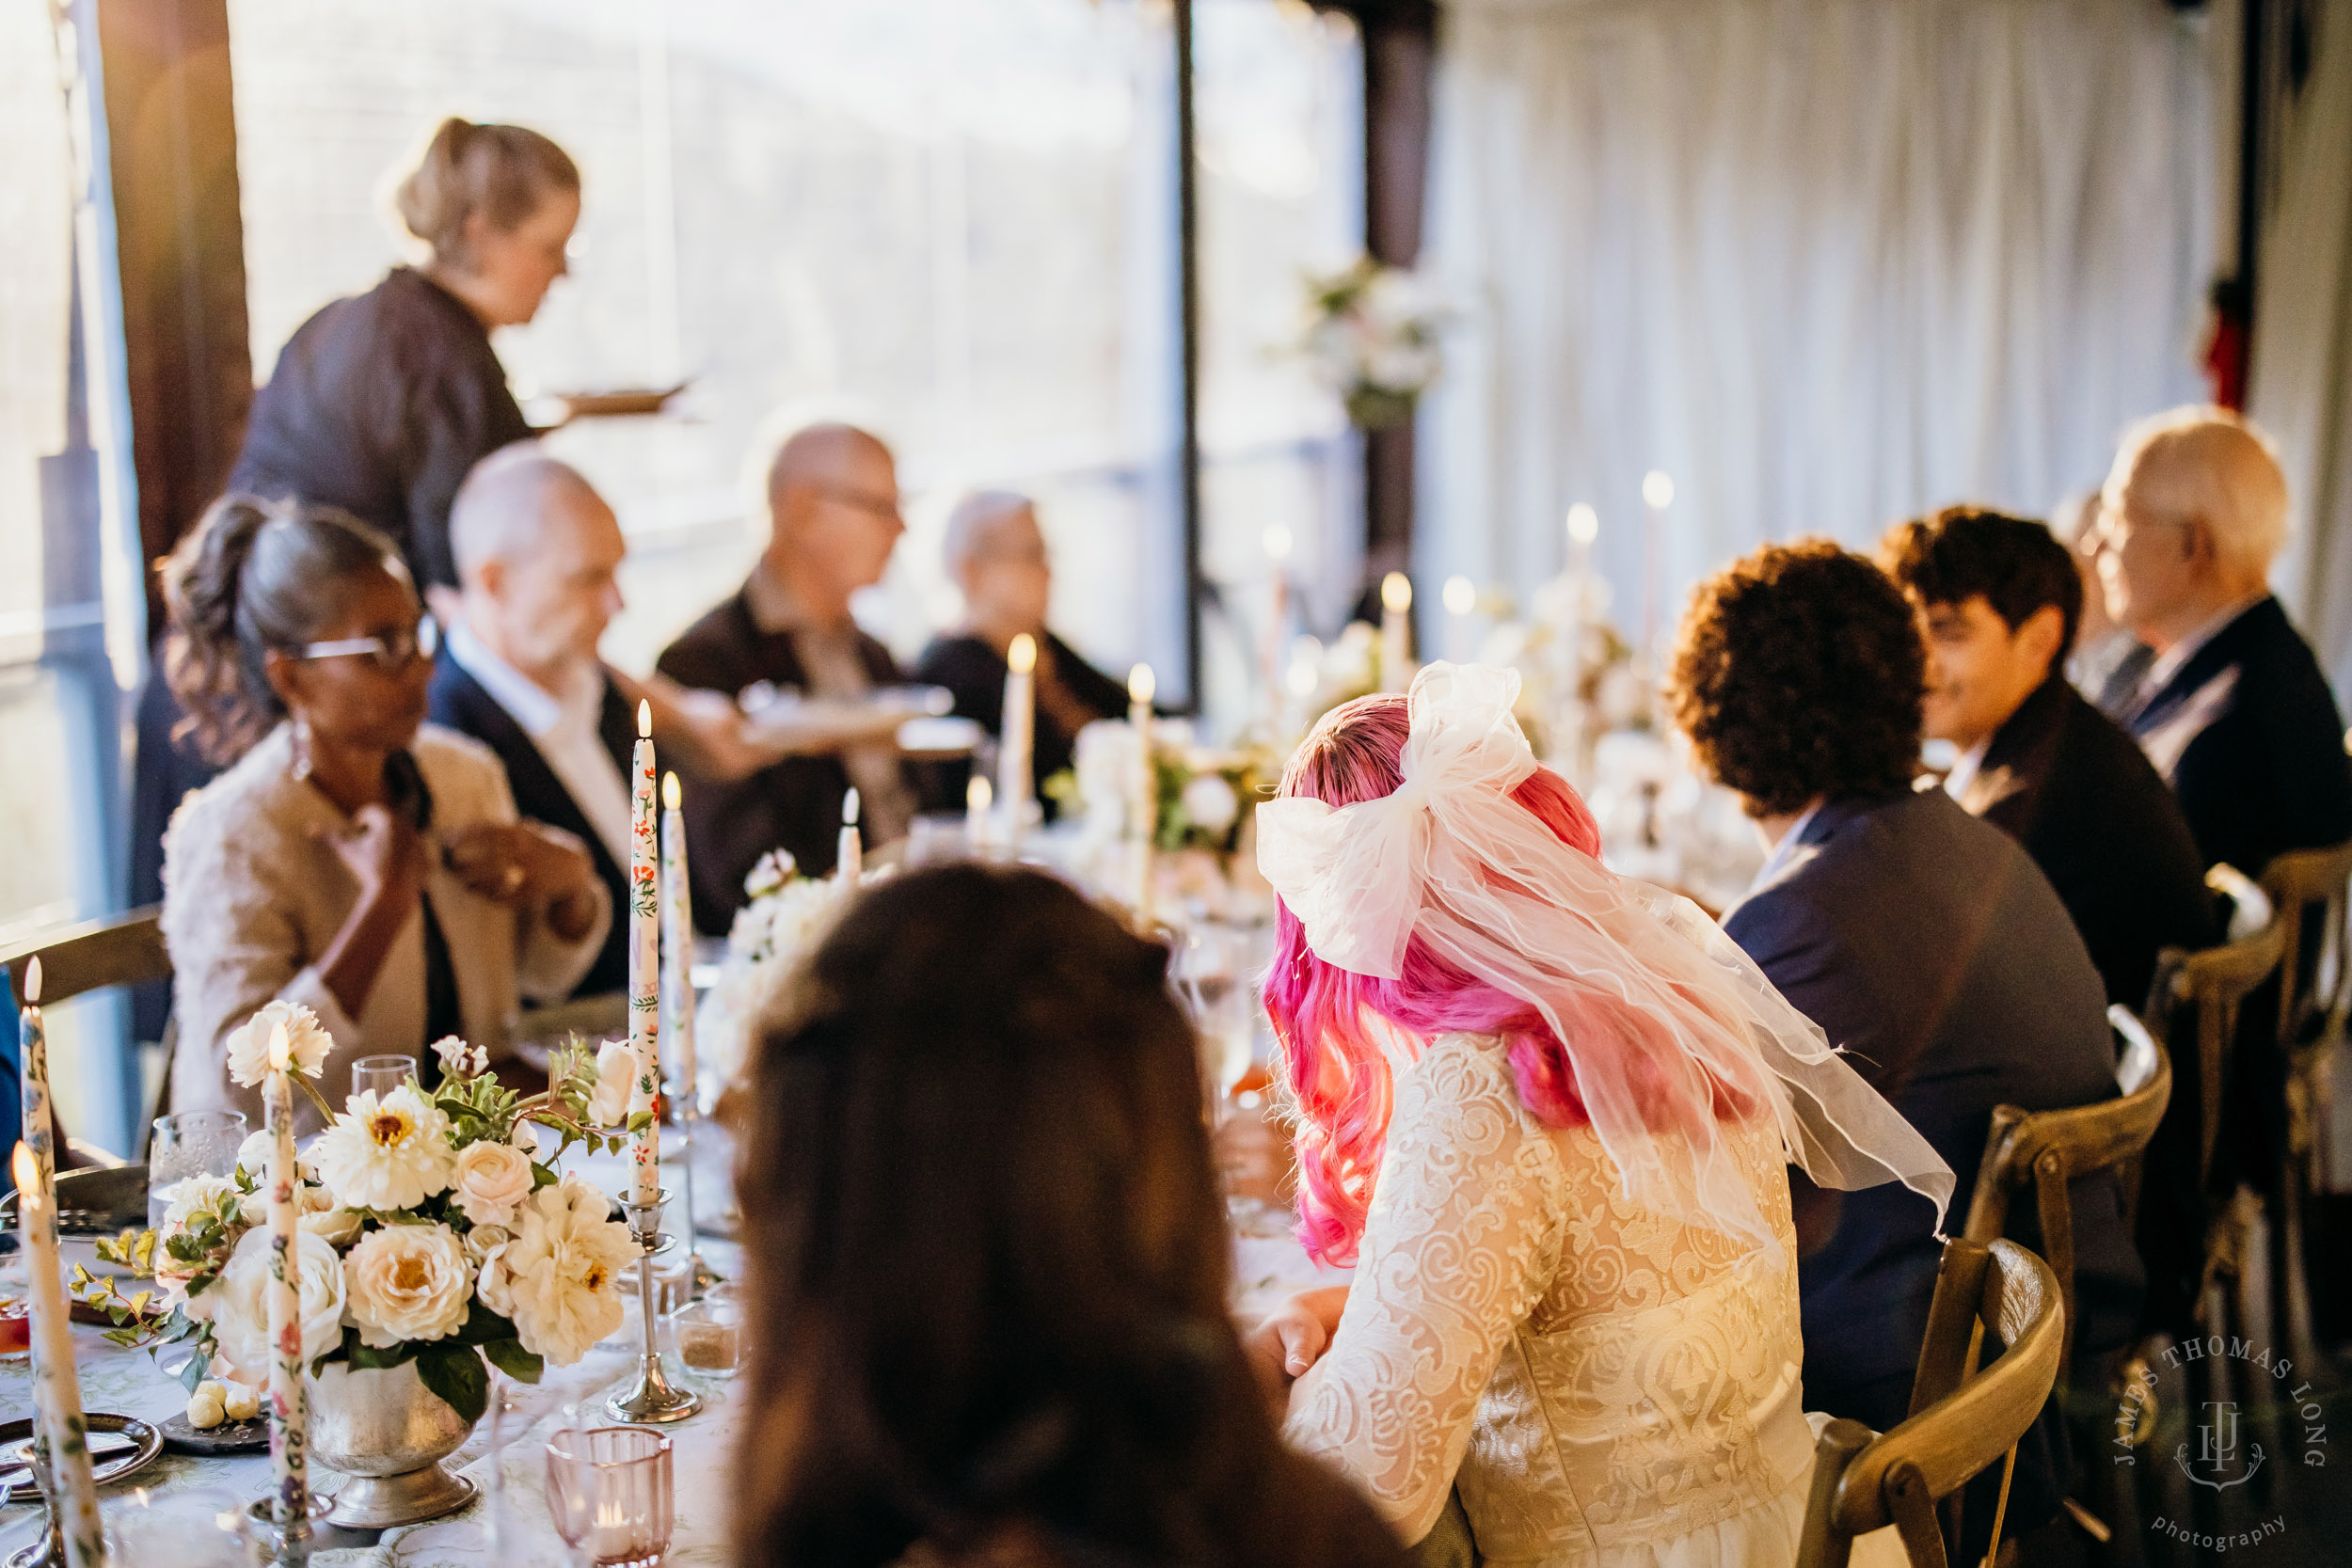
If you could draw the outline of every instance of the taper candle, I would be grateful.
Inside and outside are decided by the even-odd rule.
[[[270,1271],[266,1291],[271,1355],[268,1390],[270,1451],[275,1484],[274,1519],[281,1532],[296,1526],[308,1529],[310,1499],[307,1473],[307,1412],[299,1291],[299,1178],[296,1163],[291,1085],[291,1042],[282,1022],[273,1032],[264,1081],[265,1125],[271,1135],[267,1166],[267,1221],[269,1227]]]
[[[1157,770],[1152,753],[1153,703],[1156,687],[1154,672],[1147,662],[1132,666],[1127,689],[1130,699],[1129,721],[1135,740],[1135,766],[1130,782],[1130,798],[1125,815],[1135,863],[1134,908],[1139,920],[1150,921],[1153,877],[1153,855],[1158,821]]]
[[[985,774],[975,772],[967,784],[965,833],[967,853],[974,859],[987,859],[990,853],[989,828],[993,806],[993,789]]]
[[[1645,476],[1641,488],[1645,509],[1642,559],[1643,569],[1642,653],[1645,658],[1654,654],[1658,629],[1660,585],[1665,544],[1664,534],[1666,511],[1672,505],[1676,492],[1672,478],[1662,470],[1652,469]]]
[[[1411,662],[1409,615],[1413,595],[1411,580],[1402,572],[1391,572],[1384,578],[1381,588],[1383,613],[1380,641],[1380,689],[1387,692],[1403,692],[1408,689],[1414,669]]]
[[[660,1078],[659,1004],[659,883],[657,870],[655,786],[656,771],[649,704],[641,701],[638,717],[639,735],[633,752],[628,967],[629,1043],[635,1058],[635,1076],[628,1106],[631,1121],[644,1112],[645,1123],[632,1134],[630,1200],[644,1204],[658,1203],[660,1184],[658,1104]]]
[[[74,1361],[56,1238],[55,1195],[28,1144],[18,1144],[13,1164],[30,1299],[35,1442],[46,1454],[36,1456],[36,1469],[46,1468],[54,1493],[49,1500],[67,1551],[64,1568],[101,1568],[106,1558]]]
[[[862,840],[858,823],[862,808],[860,791],[853,786],[847,791],[843,802],[834,876],[836,887],[845,896],[856,891],[863,869]]]
[[[44,1024],[39,1004],[42,984],[41,959],[36,955],[27,965],[24,990],[24,1004],[20,1013],[22,1138],[39,1173],[45,1192],[54,1181],[56,1167],[53,1145],[53,1117],[47,1074]]]
[[[1012,638],[1008,654],[1008,671],[1003,696],[996,797],[1006,829],[1002,841],[1009,857],[1017,861],[1026,826],[1026,813],[1032,791],[1032,754],[1034,725],[1034,669],[1037,657],[1036,641],[1024,632]]]
[[[694,1101],[698,1091],[695,1031],[696,998],[692,981],[693,940],[691,890],[680,780],[673,771],[664,775],[662,788],[661,862],[663,942],[667,954],[664,998],[667,1009],[661,1027],[664,1052],[676,1081],[674,1090],[683,1103]]]

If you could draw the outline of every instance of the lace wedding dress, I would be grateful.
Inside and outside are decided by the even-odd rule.
[[[1778,1255],[1632,1207],[1591,1128],[1547,1129],[1521,1105],[1499,1039],[1447,1034],[1398,1076],[1386,1148],[1345,1312],[1328,1352],[1294,1385],[1285,1433],[1294,1446],[1339,1465],[1412,1542],[1428,1532],[1456,1483],[1482,1557],[1491,1568],[1782,1568],[1794,1560],[1811,1468],[1813,1431],[1803,1409],[1796,1254],[1782,1148],[1769,1117],[1728,1130],[1757,1204],[1782,1243]]]

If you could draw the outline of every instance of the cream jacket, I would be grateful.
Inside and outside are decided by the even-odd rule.
[[[268,1001],[280,998],[311,1007],[336,1044],[317,1086],[338,1107],[350,1091],[350,1062],[366,1053],[421,1054],[426,1047],[422,910],[403,927],[357,1018],[341,1007],[314,967],[358,902],[358,884],[333,848],[313,834],[346,828],[349,820],[324,793],[294,776],[292,729],[282,724],[225,773],[182,803],[167,834],[162,931],[173,963],[178,1038],[170,1100],[175,1110],[222,1107],[246,1111],[252,1128],[262,1126],[260,1093],[230,1082],[226,1070],[225,1037]],[[559,1001],[578,984],[596,957],[612,916],[606,890],[596,884],[599,913],[582,939],[565,942],[537,919],[474,894],[442,865],[440,846],[467,827],[518,819],[503,768],[490,749],[466,736],[427,724],[412,748],[433,800],[425,889],[451,952],[467,1038],[500,1056],[520,1000]],[[313,1130],[318,1119],[306,1096],[295,1096],[297,1129]]]

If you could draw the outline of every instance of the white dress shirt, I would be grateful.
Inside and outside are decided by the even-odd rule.
[[[551,693],[495,655],[460,620],[446,634],[446,651],[526,733],[618,865],[627,868],[631,859],[629,787],[621,768],[605,746],[600,734],[600,716],[606,677],[600,664],[582,660],[564,669],[561,691]]]

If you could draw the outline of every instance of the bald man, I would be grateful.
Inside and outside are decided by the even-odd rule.
[[[2175,791],[2207,867],[2223,861],[2256,878],[2278,852],[2352,839],[2352,765],[2345,756],[2343,721],[2316,659],[2266,586],[2270,565],[2286,540],[2288,496],[2284,477],[2265,440],[2243,418],[2217,408],[2186,407],[2154,417],[2127,432],[2106,482],[2096,533],[2096,565],[2107,613],[2153,652],[2144,673],[2111,685],[2103,704],[2133,735]]]
[[[849,425],[828,423],[803,428],[778,445],[765,469],[770,541],[741,590],[698,620],[661,654],[656,669],[681,686],[734,695],[759,684],[816,699],[854,702],[904,678],[886,648],[854,625],[850,607],[854,594],[880,581],[903,529],[893,455],[879,438]],[[765,853],[779,847],[790,852],[804,874],[826,875],[834,867],[844,797],[853,784],[859,789],[866,844],[876,848],[902,839],[930,779],[906,764],[893,739],[900,713],[878,709],[866,728],[806,742],[794,754],[738,783],[691,792],[686,807],[696,924],[707,932],[723,934],[744,901],[742,880]]]
[[[598,641],[622,603],[615,578],[627,547],[612,511],[579,473],[532,443],[519,443],[485,457],[463,482],[452,508],[449,537],[461,587],[428,698],[432,721],[485,741],[503,761],[519,815],[567,831],[583,842],[617,909],[625,908],[630,804],[626,771],[635,734],[633,702],[599,659]],[[626,921],[618,921],[579,990],[588,995],[621,990],[627,986]]]
[[[951,691],[957,715],[976,721],[993,736],[1000,734],[1008,653],[1013,638],[1025,632],[1037,641],[1035,679],[1036,717],[1032,752],[1037,798],[1050,816],[1057,803],[1041,789],[1045,779],[1072,766],[1076,733],[1091,721],[1123,715],[1127,705],[1123,686],[1095,669],[1045,626],[1053,577],[1044,540],[1030,498],[1009,491],[982,491],[965,495],[950,515],[944,550],[947,571],[961,591],[966,611],[961,627],[930,642],[916,664],[915,679]]]

